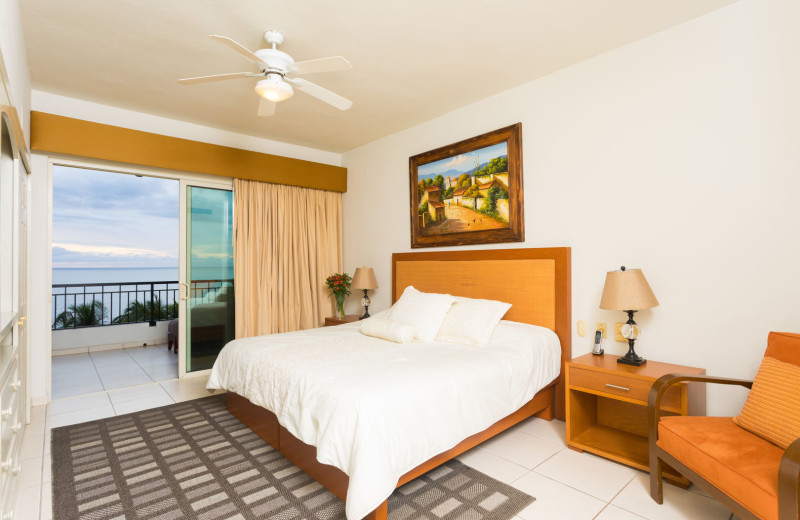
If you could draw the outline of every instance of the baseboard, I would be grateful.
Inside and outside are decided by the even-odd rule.
[[[98,352],[128,348],[134,348],[146,346],[152,346],[166,344],[168,343],[167,338],[165,337],[151,340],[100,345],[63,349],[52,349],[52,356],[56,356],[82,354],[94,352]]]
[[[58,356],[78,354],[83,354],[88,353],[88,347],[77,347],[79,348],[58,349],[60,350],[52,349],[52,357]]]

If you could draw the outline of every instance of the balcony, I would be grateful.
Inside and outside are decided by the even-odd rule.
[[[168,322],[178,317],[178,281],[153,281],[86,284],[61,284],[52,286],[52,395],[53,399],[174,379],[178,378],[178,356],[166,350]],[[205,280],[192,282],[189,288],[190,301],[195,305],[215,301],[231,284],[231,280]]]

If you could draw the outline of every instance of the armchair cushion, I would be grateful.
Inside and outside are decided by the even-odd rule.
[[[778,470],[784,450],[734,424],[730,417],[702,417],[668,416],[662,417],[658,425],[658,446],[666,451],[759,517],[770,520],[778,520]]]
[[[768,345],[765,353],[765,357],[771,357],[779,360],[785,362],[800,366],[800,334],[783,332],[770,332],[768,338]]]
[[[800,366],[778,360],[771,357],[764,357],[742,411],[733,421],[743,428],[785,449],[795,440],[800,437],[800,384]]]

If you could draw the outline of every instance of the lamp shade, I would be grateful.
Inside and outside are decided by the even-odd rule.
[[[354,289],[374,289],[378,288],[378,284],[374,272],[373,268],[364,267],[356,268],[351,285]]]
[[[660,305],[657,300],[645,277],[640,269],[625,269],[624,267],[620,270],[608,272],[606,278],[600,304],[600,309],[617,310],[637,310],[650,308]]]

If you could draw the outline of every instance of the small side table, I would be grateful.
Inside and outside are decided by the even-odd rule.
[[[352,322],[359,321],[359,315],[355,314],[345,315],[345,318],[330,317],[326,317],[324,326],[334,326]]]
[[[597,356],[589,354],[571,360],[566,365],[566,434],[568,447],[579,452],[586,451],[649,472],[647,408],[649,391],[656,379],[669,373],[705,374],[705,369],[664,363],[648,360],[646,364],[640,367],[616,363],[618,356],[608,354]],[[673,386],[666,391],[661,402],[661,415],[705,415],[705,386],[697,383],[681,383]],[[672,468],[665,466],[663,475],[675,484],[687,488],[690,482]]]

